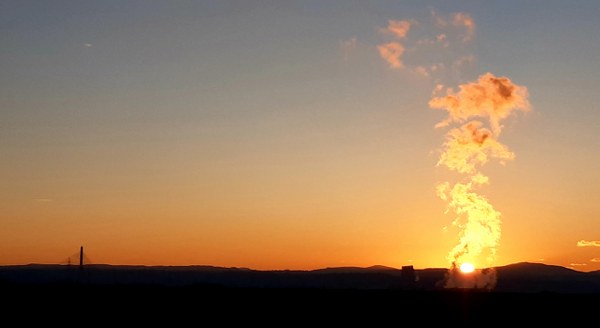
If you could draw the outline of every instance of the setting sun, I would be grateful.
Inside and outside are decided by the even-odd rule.
[[[474,265],[468,262],[464,262],[466,263],[461,264],[460,269],[461,272],[466,274],[471,273],[475,270]]]

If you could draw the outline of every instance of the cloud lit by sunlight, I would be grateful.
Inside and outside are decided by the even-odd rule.
[[[398,21],[394,20],[389,20],[388,23],[388,27],[380,30],[384,33],[390,33],[394,35],[396,37],[400,39],[405,38],[411,26],[411,22],[407,20]]]
[[[463,42],[468,42],[472,40],[474,36],[475,32],[475,23],[469,14],[460,12],[455,14],[454,12],[452,22],[454,26],[463,26],[466,30],[465,34],[463,38]]]
[[[492,206],[487,198],[475,191],[478,187],[489,183],[489,178],[478,170],[491,159],[508,160],[515,158],[505,145],[498,142],[497,138],[501,130],[500,122],[516,110],[529,110],[527,88],[513,84],[507,77],[497,77],[489,72],[479,77],[478,81],[459,85],[459,93],[454,93],[451,88],[446,91],[446,96],[435,97],[441,87],[437,86],[429,103],[431,109],[442,109],[448,111],[448,118],[435,126],[442,127],[455,122],[461,123],[473,117],[487,118],[493,132],[485,128],[483,122],[472,120],[459,127],[451,129],[446,135],[446,139],[437,165],[442,165],[453,171],[468,175],[463,180],[452,185],[448,181],[437,185],[437,195],[448,204],[448,210],[452,210],[457,215],[452,224],[459,228],[459,243],[448,253],[448,259],[451,265],[446,281],[446,286],[452,288],[463,287],[464,280],[457,273],[457,267],[462,263],[471,263],[483,260],[489,267],[494,262],[501,235],[501,213]],[[495,271],[488,270],[478,273],[477,284],[473,287],[484,288],[494,288],[496,281]]]
[[[580,247],[600,247],[600,241],[593,241],[581,240],[577,242],[577,246]]]
[[[511,80],[506,77],[497,77],[488,72],[480,76],[478,81],[460,85],[458,92],[454,92],[451,88],[446,91],[446,96],[436,97],[430,100],[429,106],[434,109],[439,109],[446,110],[449,115],[447,119],[437,124],[437,127],[447,126],[450,122],[456,122],[461,123],[473,117],[484,117],[488,118],[494,133],[499,134],[502,128],[500,121],[506,118],[515,110],[526,111],[530,110],[530,105],[528,99],[528,91],[526,87],[514,84]]]
[[[387,61],[391,68],[396,69],[400,69],[404,67],[401,57],[405,50],[404,46],[397,42],[390,42],[390,43],[379,45],[378,48],[380,56]]]

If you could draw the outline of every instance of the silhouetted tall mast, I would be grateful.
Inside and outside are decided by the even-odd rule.
[[[82,268],[83,270],[83,246],[80,247],[79,266],[81,270]]]

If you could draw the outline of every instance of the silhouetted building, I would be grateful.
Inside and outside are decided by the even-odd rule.
[[[412,265],[408,266],[402,266],[401,277],[402,281],[405,286],[411,286],[415,284],[416,280],[415,270],[414,269]]]

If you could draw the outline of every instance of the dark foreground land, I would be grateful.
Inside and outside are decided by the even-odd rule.
[[[581,324],[596,326],[600,309],[600,272],[578,272],[561,267],[530,263],[521,263],[497,268],[497,285],[493,291],[464,288],[452,290],[442,288],[446,269],[402,270],[378,266],[367,268],[332,268],[308,271],[261,271],[239,268],[226,268],[203,266],[179,267],[157,267],[94,265],[88,266],[29,265],[0,267],[0,317],[6,322],[16,318],[19,327],[41,322],[43,326],[69,325],[92,326],[97,323],[106,323],[100,326],[123,326],[126,320],[138,326],[166,322],[166,326],[256,326],[273,325],[285,327],[333,325],[337,326],[422,325],[433,323],[452,325],[466,322],[473,326],[523,326],[526,322],[536,327],[560,323],[570,327]]]
[[[3,285],[2,292],[2,314],[5,319],[14,315],[26,326],[41,319],[45,322],[72,322],[79,319],[85,322],[123,322],[149,323],[168,322],[179,325],[192,322],[194,326],[224,326],[257,324],[261,325],[294,326],[352,325],[359,324],[369,327],[386,324],[405,326],[433,323],[450,324],[471,323],[475,325],[495,326],[499,324],[519,327],[526,323],[541,324],[564,323],[570,326],[580,323],[596,322],[600,306],[600,294],[522,293],[467,290],[408,291],[402,290],[315,289],[275,288],[221,288],[202,286],[85,285],[67,284],[31,285]]]

